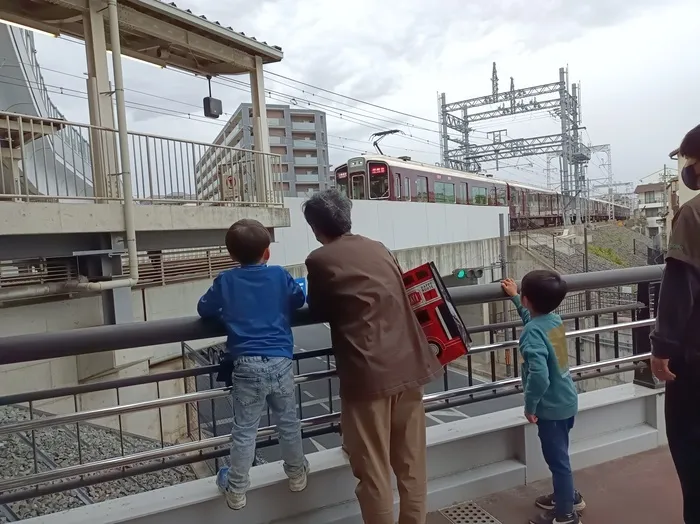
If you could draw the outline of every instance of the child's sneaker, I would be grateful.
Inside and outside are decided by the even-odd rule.
[[[550,494],[548,495],[542,496],[536,499],[535,504],[538,507],[547,511],[555,509],[554,494]],[[586,504],[581,494],[577,491],[575,491],[574,500],[574,511],[579,512],[583,511],[586,507]]]
[[[308,481],[308,466],[303,469],[302,473],[296,476],[289,478],[289,487],[290,491],[295,492],[300,492],[307,488]]]
[[[557,517],[554,511],[551,510],[529,520],[529,524],[582,524],[582,521],[576,511],[569,515]]]
[[[233,493],[228,490],[228,467],[223,467],[217,472],[216,483],[219,491],[225,495],[226,501],[229,508],[233,510],[239,510],[244,508],[247,502],[246,495],[244,494]]]

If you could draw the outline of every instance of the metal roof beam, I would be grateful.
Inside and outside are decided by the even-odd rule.
[[[187,49],[191,52],[196,62],[196,54],[212,57],[250,72],[255,69],[255,62],[252,56],[242,51],[211,40],[192,32],[123,6],[122,4],[118,4],[119,12],[119,27],[129,28],[145,35],[151,35],[159,39]],[[222,63],[218,74],[224,74],[229,73]]]
[[[548,100],[542,102],[536,101],[529,102],[525,104],[517,105],[513,108],[509,106],[492,110],[471,114],[467,115],[470,123],[502,117],[509,116],[535,111],[539,111],[555,109],[560,107],[560,100],[558,99]]]
[[[448,112],[495,104],[525,98],[559,92],[561,88],[561,82],[557,82],[510,91],[500,92],[495,95],[488,95],[448,104],[444,107]]]

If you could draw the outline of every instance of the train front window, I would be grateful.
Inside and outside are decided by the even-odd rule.
[[[336,185],[339,191],[343,194],[347,196],[348,194],[348,175],[347,171],[338,171],[336,174]]]
[[[365,200],[365,182],[364,175],[353,175],[352,178],[352,189],[351,198],[357,200]]]
[[[369,176],[369,185],[370,199],[388,199],[390,190],[389,183],[389,179],[388,166],[385,164],[369,164],[368,168]]]

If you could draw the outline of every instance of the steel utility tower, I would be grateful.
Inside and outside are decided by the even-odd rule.
[[[445,167],[467,171],[480,171],[483,162],[498,162],[504,159],[538,155],[555,155],[560,157],[560,188],[565,201],[563,213],[564,224],[571,223],[574,213],[579,224],[585,211],[582,198],[586,196],[588,186],[585,174],[587,164],[591,157],[590,149],[583,144],[580,139],[581,121],[580,86],[574,83],[569,90],[568,71],[564,68],[559,68],[559,81],[516,90],[512,76],[509,91],[499,92],[497,68],[494,61],[492,76],[492,94],[447,104],[445,92],[439,95],[439,107],[442,161]],[[503,130],[491,132],[489,136],[493,142],[489,144],[471,144],[470,137],[473,123],[531,112],[548,111],[560,120],[561,133],[528,138],[510,139]],[[468,110],[488,106],[492,107],[475,113]],[[449,133],[456,130],[457,135]],[[504,134],[508,140],[502,140]]]

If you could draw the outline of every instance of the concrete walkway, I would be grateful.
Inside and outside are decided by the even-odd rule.
[[[666,447],[652,451],[628,457],[582,470],[575,474],[576,485],[586,499],[587,507],[582,514],[582,523],[590,524],[683,524],[680,489],[671,458]],[[494,519],[470,519],[448,518],[453,511],[443,510],[430,515],[426,524],[456,524],[462,522],[482,522],[492,524],[526,524],[529,517],[538,511],[533,502],[536,497],[551,491],[551,481],[542,481],[475,500],[468,509],[473,516],[483,510]]]

